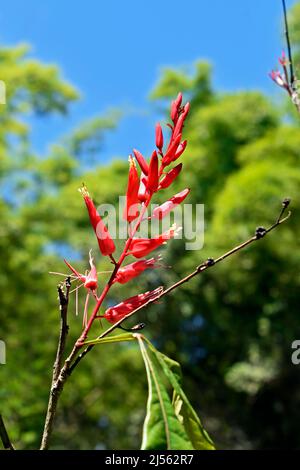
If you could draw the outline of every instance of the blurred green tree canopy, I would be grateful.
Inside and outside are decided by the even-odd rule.
[[[185,381],[191,400],[218,447],[248,448],[283,447],[300,447],[297,427],[300,417],[299,368],[291,365],[291,343],[299,334],[300,252],[299,248],[300,136],[298,121],[286,118],[261,92],[220,93],[213,89],[209,64],[197,61],[192,68],[165,69],[151,96],[165,114],[171,98],[181,90],[191,102],[191,111],[184,133],[189,143],[184,159],[184,170],[171,192],[190,186],[189,203],[205,203],[205,245],[200,251],[185,251],[184,241],[174,240],[164,251],[164,263],[173,267],[145,274],[135,283],[113,289],[110,300],[115,301],[160,284],[168,285],[186,274],[207,257],[215,257],[253,234],[257,225],[270,225],[277,216],[283,197],[291,196],[293,214],[288,224],[244,252],[199,276],[159,304],[140,314],[139,319],[147,324],[146,332],[163,352],[182,362]],[[99,271],[112,269],[110,265],[97,254],[95,242],[78,189],[84,180],[96,202],[118,204],[118,196],[125,193],[128,165],[125,159],[116,159],[106,166],[99,166],[97,159],[105,132],[115,127],[120,116],[118,111],[92,118],[49,149],[48,155],[42,157],[33,151],[27,119],[32,112],[44,119],[52,113],[68,114],[71,103],[79,97],[78,91],[63,79],[58,68],[28,58],[28,46],[0,48],[0,78],[7,83],[7,105],[0,107],[0,155],[1,203],[0,255],[2,262],[0,277],[0,335],[7,345],[7,364],[0,367],[0,392],[1,408],[13,440],[19,448],[35,448],[39,443],[47,400],[59,323],[56,288],[59,277],[48,275],[49,271],[66,272],[62,258],[66,256],[83,271],[86,267],[88,250],[93,247]],[[133,345],[112,345],[95,348],[68,382],[60,406],[52,448],[138,448],[141,440],[141,425],[144,418],[147,386],[141,358]],[[79,336],[82,318],[74,316],[75,295],[69,311],[70,343]]]

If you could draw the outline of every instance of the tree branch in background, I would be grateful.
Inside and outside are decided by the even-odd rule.
[[[287,16],[287,13],[286,4],[285,0],[282,0],[283,11],[284,19],[284,24],[285,28],[284,35],[285,33],[287,47],[289,64],[290,74],[290,84],[293,88],[296,78],[294,72],[293,62],[291,49],[291,45],[289,31]]]
[[[3,446],[5,450],[15,450],[15,449],[9,438],[4,422],[1,413],[0,416],[0,436]]]
[[[59,305],[61,320],[60,333],[55,361],[53,367],[53,373],[49,400],[41,446],[45,450],[48,446],[49,436],[51,435],[56,408],[57,403],[55,389],[56,391],[56,382],[59,376],[62,366],[63,358],[69,327],[67,323],[67,319],[69,296],[71,285],[71,280],[69,276],[65,281],[65,293],[61,285],[58,286],[58,291]]]
[[[257,228],[254,236],[230,250],[216,259],[210,258],[197,267],[194,271],[182,279],[165,290],[156,297],[150,300],[124,317],[109,328],[97,338],[97,340],[105,337],[117,328],[126,320],[142,309],[158,301],[163,297],[201,273],[247,247],[249,245],[259,240],[265,236],[287,220],[290,216],[290,211],[286,217],[283,217],[290,203],[290,199],[287,198],[282,201],[282,207],[279,215],[274,224],[268,228],[260,227]],[[79,355],[74,362],[69,368],[68,375],[70,375],[83,358],[95,346],[91,344],[81,353]]]
[[[286,45],[288,54],[287,58],[283,50],[282,56],[279,59],[279,63],[282,68],[283,73],[277,70],[272,70],[270,74],[271,79],[280,87],[286,90],[297,110],[300,115],[300,99],[298,89],[298,82],[295,74],[294,69],[290,38],[287,14],[286,4],[285,0],[282,0],[283,11],[284,21],[284,32],[286,40]]]

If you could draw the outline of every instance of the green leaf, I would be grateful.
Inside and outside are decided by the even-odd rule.
[[[109,336],[102,338],[86,341],[82,344],[87,345],[92,345],[108,343],[123,342],[132,341],[136,341],[136,339],[133,335],[132,333],[125,333],[127,334],[122,334],[113,336]]]
[[[213,442],[204,428],[199,417],[193,408],[181,387],[182,376],[180,364],[161,353],[148,341],[147,341],[151,349],[155,355],[165,375],[169,381],[173,389],[173,404],[176,416],[184,428],[195,450],[212,450],[215,448]]]
[[[136,335],[138,340],[147,373],[149,391],[147,407],[147,413],[144,424],[143,435],[142,450],[191,450],[193,447],[186,433],[184,428],[178,419],[166,388],[161,378],[161,368],[154,354],[144,346],[142,335]]]

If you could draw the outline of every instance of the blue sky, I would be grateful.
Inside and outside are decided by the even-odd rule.
[[[51,117],[33,125],[34,146],[43,153],[49,144],[70,130],[83,119],[103,112],[111,106],[122,106],[135,109],[106,140],[102,158],[103,162],[114,156],[127,156],[133,146],[145,151],[151,151],[153,139],[154,107],[148,100],[148,94],[158,79],[161,67],[166,65],[177,66],[191,63],[197,59],[202,58],[210,60],[214,67],[214,86],[220,90],[260,89],[274,96],[277,91],[266,74],[274,66],[283,46],[281,23],[281,0],[155,0],[148,1],[128,0],[87,0],[83,2],[68,0],[12,0],[2,3],[0,10],[0,40],[2,44],[11,45],[25,41],[33,45],[33,55],[42,61],[59,64],[65,77],[82,91],[82,100],[72,107],[72,114],[67,118]],[[296,2],[287,0],[288,7]]]

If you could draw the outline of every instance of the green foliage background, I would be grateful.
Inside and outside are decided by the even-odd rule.
[[[199,276],[159,304],[139,315],[139,320],[147,323],[147,333],[159,349],[182,364],[186,391],[218,448],[300,448],[298,425],[300,414],[300,368],[291,364],[291,342],[300,336],[299,310],[300,264],[299,236],[300,182],[300,133],[298,117],[291,112],[286,116],[287,106],[277,107],[257,90],[227,94],[213,89],[210,64],[197,61],[191,69],[165,69],[151,96],[164,110],[180,89],[191,102],[191,114],[187,121],[185,136],[190,143],[184,157],[184,171],[171,192],[190,186],[189,203],[205,203],[205,245],[202,251],[185,251],[183,241],[173,241],[164,252],[164,260],[174,268],[147,273],[135,283],[114,289],[110,300],[115,301],[160,284],[168,285],[188,273],[207,256],[215,257],[252,234],[257,226],[273,223],[283,197],[291,196],[293,215],[288,224],[244,252]],[[97,159],[105,132],[115,127],[121,114],[117,111],[90,119],[64,139],[51,147],[46,157],[35,154],[32,147],[27,117],[34,113],[44,118],[52,113],[68,114],[70,104],[79,98],[79,92],[63,80],[58,69],[27,58],[28,46],[0,48],[0,78],[7,83],[7,104],[0,107],[0,169],[1,199],[0,256],[2,264],[0,275],[0,335],[7,343],[7,364],[0,367],[0,396],[1,410],[16,446],[27,449],[38,447],[44,418],[59,323],[56,288],[57,280],[49,271],[65,271],[62,258],[67,249],[80,269],[85,269],[88,249],[96,246],[78,190],[83,179],[97,202],[117,203],[120,190],[126,186],[127,161],[119,158],[105,166],[98,166]],[[51,448],[96,449],[139,449],[146,403],[147,385],[142,360],[135,345],[113,345],[97,346],[67,383],[60,406]],[[81,322],[73,313],[75,307],[73,298],[70,310],[71,341],[79,335]],[[300,9],[298,4],[292,16],[294,39],[299,42]],[[109,264],[97,255],[99,270],[110,269]],[[86,161],[94,162],[86,171]]]

